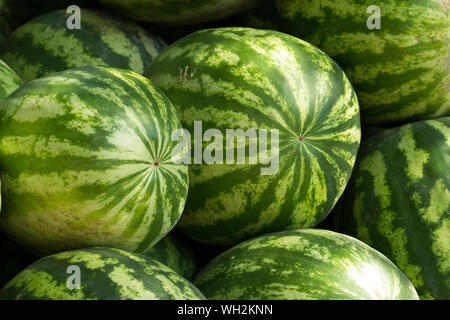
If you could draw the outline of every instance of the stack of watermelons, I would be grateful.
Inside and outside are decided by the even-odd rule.
[[[0,246],[0,299],[450,299],[450,49],[449,1],[433,0],[381,0],[375,5],[369,0],[154,0],[46,1],[0,0],[0,179],[1,183]]]

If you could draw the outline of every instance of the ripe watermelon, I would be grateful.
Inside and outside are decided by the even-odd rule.
[[[162,89],[177,108],[183,125],[194,136],[194,121],[202,121],[203,132],[214,127],[225,135],[227,129],[258,130],[263,129],[279,131],[279,170],[273,175],[261,175],[261,163],[249,164],[247,150],[246,164],[194,164],[190,166],[190,190],[187,207],[178,226],[183,233],[196,241],[216,245],[229,245],[254,235],[289,228],[312,227],[326,217],[343,191],[348,180],[354,163],[360,139],[360,126],[358,102],[351,85],[342,71],[332,60],[315,47],[294,37],[274,31],[259,30],[248,28],[221,28],[198,31],[178,41],[153,61],[144,74]],[[223,155],[227,154],[224,143]]]
[[[104,6],[116,12],[127,16],[135,20],[149,22],[172,25],[185,25],[194,24],[217,20],[221,19],[246,10],[257,5],[261,0],[166,0],[162,1],[158,0],[135,0],[131,1],[111,0],[99,0]]]
[[[62,252],[40,259],[29,266],[10,281],[0,292],[0,299],[30,300],[203,300],[204,296],[188,281],[163,264],[149,257],[121,250],[109,248],[95,247],[84,249]]]
[[[121,248],[131,251],[143,251],[152,246],[171,230],[178,220],[184,207],[188,189],[188,170],[186,165],[173,163],[178,159],[172,157],[172,150],[177,142],[171,142],[171,132],[182,128],[176,111],[166,96],[147,79],[130,71],[99,67],[81,67],[54,74],[25,84],[8,97],[0,102],[0,176],[2,183],[3,208],[0,217],[0,226],[8,236],[37,255],[45,255],[66,249],[94,246],[104,246]],[[183,149],[173,155],[182,157]]]
[[[278,3],[280,15],[280,30],[297,36],[319,47],[336,60],[346,73],[355,89],[361,106],[361,116],[364,123],[375,125],[388,125],[422,119],[432,118],[450,114],[450,96],[449,92],[450,82],[450,44],[449,37],[450,29],[449,16],[450,2],[439,0],[381,0],[377,1],[365,0],[330,1],[326,0],[280,0]],[[376,22],[375,18],[374,4],[380,9],[380,29],[368,29]]]
[[[66,23],[69,16],[64,9],[45,14],[34,19],[17,29],[1,50],[1,58],[26,82],[44,76],[53,72],[62,71],[70,68],[84,66],[105,66],[129,69],[141,74],[146,66],[165,48],[165,43],[158,37],[142,28],[133,22],[120,18],[109,13],[97,10],[84,9],[81,13],[81,29],[69,30]]]
[[[16,73],[1,60],[0,61],[0,100],[4,99],[5,98],[22,84],[21,80]]]
[[[450,299],[450,169],[450,116],[438,119],[411,123],[379,133],[362,144],[358,162],[351,181],[343,197],[337,221],[340,231],[355,236],[389,257],[409,278],[415,286],[421,298]]]
[[[354,238],[330,231],[317,229],[304,229],[287,231],[265,235],[242,243],[225,252],[214,259],[199,273],[194,282],[207,298],[213,300],[217,299],[234,300],[248,299],[267,300],[313,300],[320,299],[324,300],[373,299],[379,300],[400,299],[417,299],[417,293],[409,280],[393,263],[380,253]]]
[[[185,278],[189,280],[193,279],[200,269],[200,266],[197,258],[193,250],[176,236],[172,234],[169,234],[161,240],[154,246],[142,253],[147,256],[151,257],[160,262],[166,265]]]

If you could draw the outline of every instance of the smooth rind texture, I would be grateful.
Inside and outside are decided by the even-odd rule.
[[[178,111],[184,128],[189,130],[194,141],[193,121],[202,121],[203,132],[210,128],[217,128],[225,137],[226,129],[279,130],[279,170],[273,175],[261,175],[261,169],[270,165],[249,164],[247,147],[246,164],[194,164],[190,166],[190,190],[186,209],[178,226],[180,231],[197,241],[214,245],[229,245],[258,234],[298,227],[312,227],[325,218],[343,191],[352,170],[360,140],[360,126],[358,102],[351,85],[342,71],[329,57],[313,46],[294,37],[277,32],[244,28],[223,28],[205,30],[194,33],[178,41],[159,56],[144,73],[166,93]],[[270,132],[268,138],[268,150],[272,150]]]
[[[177,222],[183,210],[188,191],[188,170],[186,165],[176,163],[178,157],[182,157],[184,150],[172,152],[176,143],[170,139],[172,132],[182,128],[174,108],[166,96],[147,79],[133,72],[119,69],[95,67],[83,67],[65,71],[27,83],[6,99],[0,102],[0,160],[3,206],[0,216],[0,227],[12,238],[38,255],[44,255],[70,248],[79,248],[96,245],[121,248],[132,251],[143,251],[150,247],[169,232]]]
[[[204,296],[188,281],[163,264],[151,258],[117,249],[96,247],[92,248],[63,252],[40,259],[32,264],[7,283],[0,293],[0,299],[15,300],[203,300]],[[75,288],[77,275],[79,279],[80,289]]]
[[[157,36],[145,30],[134,22],[126,20],[101,10],[83,9],[81,13],[81,29],[70,30],[67,25],[70,16],[64,9],[42,15],[19,27],[7,41],[0,51],[0,57],[26,82],[56,72],[76,67],[87,66],[101,66],[128,69],[141,74],[148,65],[167,45]]]
[[[208,299],[243,300],[346,300],[353,299],[374,300],[417,299],[417,293],[408,278],[391,262],[383,255],[356,239],[327,230],[313,229],[287,231],[266,235],[244,242],[221,254],[207,265],[194,280],[194,284],[203,292]]]
[[[415,122],[379,133],[363,143],[355,171],[342,199],[338,220],[338,229],[342,232],[355,236],[384,254],[394,262],[410,279],[423,299],[450,299],[450,177],[449,173],[450,153],[450,117],[433,120]]]
[[[449,1],[433,0],[384,0],[375,2],[368,0],[344,0],[340,1],[324,0],[280,0],[278,4],[280,20],[280,30],[297,36],[319,47],[336,60],[345,71],[356,91],[360,102],[362,122],[372,125],[393,125],[418,120],[450,115],[450,20],[448,15],[450,7]],[[373,4],[380,9],[380,29],[368,29],[367,24],[373,22],[374,9]]]

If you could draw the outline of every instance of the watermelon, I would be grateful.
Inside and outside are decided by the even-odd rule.
[[[10,280],[30,264],[37,259],[24,250],[18,245],[14,242],[7,238],[0,232],[0,289]]]
[[[294,37],[274,31],[232,27],[198,31],[176,42],[152,62],[144,74],[164,91],[177,109],[184,127],[195,141],[195,122],[200,122],[204,132],[215,128],[225,137],[227,129],[253,130],[261,133],[252,139],[257,145],[265,140],[261,130],[267,130],[267,140],[272,159],[279,158],[278,164],[273,160],[271,172],[262,172],[270,166],[263,164],[264,150],[259,148],[257,163],[251,163],[247,149],[245,163],[237,163],[237,147],[229,146],[234,155],[232,163],[220,164],[220,158],[214,163],[199,163],[194,159],[190,168],[190,190],[186,208],[178,226],[181,232],[196,241],[213,245],[231,245],[254,235],[291,228],[312,227],[325,218],[345,188],[354,163],[360,139],[360,122],[357,98],[343,71],[325,54],[311,45]],[[223,140],[223,150],[218,147],[226,156],[226,144]],[[274,138],[272,129],[279,133],[278,139]]]
[[[176,143],[170,139],[173,130],[181,130],[181,125],[175,109],[165,95],[147,79],[131,71],[105,67],[81,67],[57,73],[26,83],[7,98],[0,102],[0,177],[2,184],[3,207],[0,217],[0,228],[11,238],[36,255],[41,256],[68,249],[95,246],[115,247],[132,251],[143,251],[152,246],[169,232],[178,220],[184,207],[188,189],[188,170],[186,165],[177,163],[177,157],[182,157],[184,149],[173,150]]]
[[[244,300],[352,300],[357,299],[372,300],[417,299],[417,293],[409,280],[392,262],[380,253],[354,238],[327,230],[315,229],[299,229],[269,234],[241,243],[212,260],[197,276],[194,283],[208,299]]]
[[[441,0],[381,0],[377,1],[363,0],[330,1],[325,0],[278,0],[278,7],[280,19],[280,30],[297,36],[317,46],[334,58],[345,71],[357,93],[361,108],[362,123],[373,125],[395,125],[413,121],[450,115],[450,63],[450,43],[449,39],[450,27],[448,14],[450,7],[450,2]],[[378,30],[376,15],[380,13],[380,25]]]
[[[384,131],[370,138],[362,144],[356,168],[348,188],[344,194],[337,222],[339,231],[354,236],[383,253],[395,263],[410,278],[422,299],[450,299],[450,156],[450,116],[437,119],[418,121]]]
[[[92,4],[96,1],[88,0],[54,0],[50,1],[46,0],[0,0],[0,1],[5,1],[7,8],[13,13],[16,18],[22,20],[20,21],[26,22],[32,18],[47,12],[59,9],[67,8],[72,5],[80,6],[83,8],[88,7],[92,7]]]
[[[29,266],[10,281],[0,291],[0,299],[15,300],[203,300],[204,296],[188,281],[163,264],[149,257],[117,249],[97,247],[62,252],[40,259]]]
[[[193,279],[200,269],[200,266],[198,260],[191,247],[187,245],[177,236],[171,233],[165,237],[152,247],[142,253],[147,256],[151,257],[160,262],[166,265],[185,278],[189,280]]]
[[[263,0],[166,0],[162,1],[158,0],[134,0],[130,1],[112,0],[99,0],[103,5],[111,10],[129,17],[135,20],[170,25],[188,25],[218,20],[246,10],[257,5]]]
[[[8,66],[1,60],[0,61],[0,100],[2,100],[19,87],[21,86],[22,82],[18,75]]]
[[[104,66],[128,69],[141,74],[146,66],[165,48],[165,43],[158,37],[133,22],[120,18],[104,11],[84,9],[81,14],[81,29],[69,30],[66,23],[69,16],[64,9],[45,14],[34,19],[17,29],[0,51],[0,57],[26,82],[54,72],[62,71],[71,68],[85,66]]]

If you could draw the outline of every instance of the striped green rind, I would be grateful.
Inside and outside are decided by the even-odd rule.
[[[338,222],[340,231],[357,237],[389,257],[410,279],[423,299],[450,299],[450,169],[450,117],[416,122],[379,133],[363,143],[354,174],[343,197]]]
[[[313,46],[294,37],[274,31],[267,31],[248,28],[219,28],[200,31],[178,41],[153,61],[144,74],[163,89],[178,110],[183,126],[189,130],[193,139],[193,121],[202,121],[203,132],[210,128],[217,128],[225,135],[227,129],[254,129],[279,130],[279,170],[273,175],[261,175],[261,164],[243,164],[203,164],[190,166],[190,190],[186,209],[178,226],[180,231],[197,241],[214,245],[229,245],[258,234],[287,229],[313,226],[326,217],[343,191],[353,167],[360,139],[359,109],[356,96],[344,73],[329,57]]]
[[[5,286],[0,292],[0,299],[7,300],[203,300],[204,296],[188,281],[163,264],[149,257],[117,249],[97,247],[62,252],[38,260],[21,272],[9,282]],[[74,288],[76,275],[80,276],[80,289]],[[75,266],[79,268],[79,272],[75,273],[69,266]]]
[[[131,71],[99,67],[82,67],[54,74],[25,84],[0,103],[0,175],[2,184],[3,207],[0,216],[0,227],[12,238],[38,255],[45,255],[66,249],[99,246],[115,247],[133,251],[143,251],[152,246],[169,232],[178,220],[184,207],[188,189],[188,170],[186,165],[176,163],[178,156],[182,158],[184,150],[171,153],[176,143],[171,141],[171,133],[181,127],[176,111],[166,96],[147,79]]]
[[[1,60],[0,61],[0,100],[4,99],[5,98],[11,93],[17,89],[22,83],[22,82],[18,75],[7,65]]]
[[[131,0],[127,1],[115,0],[99,0],[105,7],[136,20],[141,21],[173,25],[186,25],[207,22],[221,19],[246,10],[257,5],[263,0],[166,0],[162,1],[158,0]]]
[[[360,102],[362,122],[373,125],[382,125],[399,123],[450,115],[450,21],[448,16],[450,5],[448,1],[438,0],[382,0],[378,1],[364,0],[344,0],[340,1],[320,0],[281,0],[278,2],[280,17],[280,30],[297,36],[319,47],[336,60],[345,71],[356,91]],[[381,29],[368,30],[367,23],[371,14],[366,12],[371,5],[377,5],[381,11]]]
[[[380,253],[354,238],[327,230],[313,229],[287,231],[266,235],[241,243],[212,260],[197,276],[194,283],[208,299],[245,300],[338,300],[368,299],[372,300],[417,299],[417,293],[409,280],[393,263]]]
[[[128,69],[141,74],[145,68],[166,46],[161,39],[133,22],[121,18],[100,10],[82,9],[81,14],[81,29],[69,30],[66,23],[69,16],[64,9],[45,14],[34,19],[17,29],[0,51],[0,57],[26,82],[56,72],[76,67],[87,66],[102,66]]]
[[[96,1],[88,0],[50,0],[52,1],[44,0],[0,0],[1,1],[5,1],[5,7],[14,14],[14,16],[24,22],[26,22],[34,17],[35,17],[44,13],[58,9],[65,9],[72,5],[78,5],[83,9],[87,7],[95,6]]]
[[[10,280],[26,267],[37,259],[25,251],[19,246],[15,243],[0,233],[0,289]]]
[[[161,240],[155,245],[142,253],[145,255],[151,257],[160,262],[166,265],[185,278],[189,280],[193,279],[200,269],[200,265],[198,259],[191,248],[183,242],[176,236],[172,234],[169,234]]]

